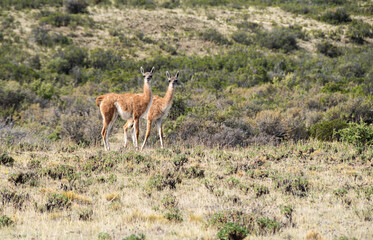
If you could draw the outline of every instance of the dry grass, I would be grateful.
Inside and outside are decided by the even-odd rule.
[[[250,239],[331,239],[343,236],[355,237],[359,239],[368,239],[372,236],[371,221],[363,219],[371,203],[357,192],[363,187],[372,186],[373,180],[368,169],[372,161],[363,162],[358,159],[342,160],[344,156],[356,154],[354,150],[339,143],[308,142],[297,144],[289,143],[275,147],[271,146],[254,146],[239,150],[225,150],[200,148],[205,155],[200,155],[200,150],[188,149],[179,149],[188,157],[188,162],[183,165],[184,169],[197,165],[205,171],[205,178],[191,178],[181,175],[182,181],[173,189],[165,188],[161,190],[146,187],[151,176],[164,172],[166,168],[172,167],[172,157],[177,154],[172,147],[164,151],[148,148],[141,155],[153,163],[153,170],[145,170],[143,160],[118,162],[108,171],[84,173],[82,166],[92,156],[101,156],[106,159],[116,152],[102,155],[101,147],[78,150],[72,153],[38,152],[39,156],[51,156],[41,165],[48,166],[48,161],[57,164],[65,164],[76,158],[74,166],[82,171],[81,179],[75,181],[76,189],[69,191],[61,191],[61,182],[67,184],[66,179],[56,180],[43,175],[35,187],[26,184],[15,186],[6,180],[9,175],[22,170],[26,172],[25,159],[29,159],[30,153],[11,152],[17,163],[12,167],[1,166],[2,176],[2,186],[8,190],[26,193],[30,195],[23,210],[16,209],[10,202],[2,206],[2,214],[9,216],[15,221],[15,226],[3,229],[0,234],[0,239],[95,239],[100,232],[107,233],[114,239],[120,239],[133,233],[143,233],[150,239],[190,239],[195,238],[214,239],[218,229],[206,225],[211,215],[229,209],[234,209],[277,220],[283,225],[280,231],[274,235],[250,235]],[[281,188],[276,187],[276,178],[289,175],[300,176],[308,180],[310,188],[304,197],[293,195]],[[41,213],[33,207],[34,202],[44,202],[49,193],[61,193],[73,203],[70,209]],[[164,218],[165,210],[161,202],[170,192],[177,200],[183,222],[175,222]],[[294,205],[293,226],[289,226],[285,217],[281,214],[280,205]],[[93,210],[93,215],[89,221],[79,220],[79,212],[82,208]],[[258,197],[253,186],[266,186],[270,193]],[[334,194],[335,190],[340,188],[348,189],[347,195],[339,197]],[[113,144],[113,149],[119,149],[121,140]],[[108,181],[113,174],[117,176],[117,180],[113,182]],[[85,185],[89,179],[93,180],[93,184]],[[247,190],[242,190],[241,185],[249,186]],[[128,154],[132,150],[122,153]],[[83,184],[83,188],[78,185]]]

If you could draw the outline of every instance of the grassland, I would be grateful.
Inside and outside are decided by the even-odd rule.
[[[368,1],[315,0],[307,1],[227,0],[157,1],[117,0],[113,1],[55,0],[13,0],[0,3],[0,239],[244,239],[372,239],[373,203],[373,97],[373,5]],[[181,85],[177,87],[172,109],[164,125],[166,148],[160,150],[156,130],[152,132],[148,147],[142,152],[122,148],[122,121],[117,121],[110,139],[114,150],[104,153],[100,135],[102,120],[94,101],[97,96],[109,92],[139,92],[143,83],[140,72],[141,65],[146,69],[156,66],[152,89],[155,94],[164,95],[167,85],[165,73],[180,71]],[[146,124],[142,120],[140,134],[142,140]]]
[[[1,229],[1,239],[101,239],[124,239],[132,234],[139,236],[143,234],[149,239],[215,239],[218,233],[227,222],[237,223],[250,230],[249,239],[323,239],[314,237],[317,233],[325,239],[370,239],[373,234],[371,227],[373,212],[372,151],[360,152],[346,144],[314,141],[303,143],[288,143],[275,146],[253,146],[242,149],[226,149],[199,147],[178,147],[169,143],[166,149],[150,148],[141,153],[131,150],[119,150],[123,139],[114,139],[114,151],[106,153],[100,147],[80,148],[61,146],[49,151],[25,152],[15,151],[8,154],[15,160],[13,166],[1,166],[2,205],[1,214],[9,216],[13,222],[11,226]]]

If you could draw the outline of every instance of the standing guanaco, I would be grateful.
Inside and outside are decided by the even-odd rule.
[[[109,133],[119,113],[121,119],[131,121],[134,125],[133,139],[134,145],[137,148],[138,137],[139,133],[139,120],[142,116],[146,115],[150,108],[152,104],[153,98],[151,86],[151,82],[152,76],[154,72],[154,66],[150,72],[144,72],[144,70],[141,66],[141,72],[144,76],[144,80],[143,93],[136,93],[138,94],[130,93],[121,94],[113,93],[109,93],[104,95],[98,96],[96,100],[96,104],[100,109],[101,114],[103,118],[103,128],[101,134],[103,138],[104,142],[104,147],[106,151],[110,150],[110,147],[108,139]],[[125,141],[124,145],[126,148],[127,142],[127,135],[125,130],[124,135]]]
[[[145,145],[150,134],[151,126],[152,122],[156,121],[158,129],[159,136],[162,149],[164,147],[163,142],[162,122],[167,116],[171,107],[174,96],[175,86],[178,81],[179,71],[172,78],[167,70],[166,74],[169,84],[166,94],[163,98],[155,95],[153,98],[152,105],[147,115],[142,116],[147,119],[147,129],[144,141],[141,150],[143,149]],[[129,119],[124,127],[124,131],[126,132],[128,128],[132,127],[133,121]]]

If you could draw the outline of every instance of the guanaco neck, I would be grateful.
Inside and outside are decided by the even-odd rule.
[[[144,92],[143,93],[144,99],[146,102],[150,102],[151,101],[153,96],[152,95],[151,85],[150,87],[149,83],[145,82],[144,85],[144,90],[143,88]]]
[[[171,103],[173,99],[174,95],[174,93],[175,87],[174,89],[173,84],[169,84],[165,97],[163,98],[167,104]]]

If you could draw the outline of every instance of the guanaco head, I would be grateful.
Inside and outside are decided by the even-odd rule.
[[[155,68],[153,67],[150,72],[144,72],[144,70],[142,66],[141,69],[140,68],[142,75],[143,73],[144,79],[144,81],[149,84],[151,84],[152,75],[153,75]]]
[[[169,72],[167,70],[166,75],[167,77],[170,85],[172,85],[174,87],[178,82],[179,71],[176,73],[174,77],[171,77]]]

